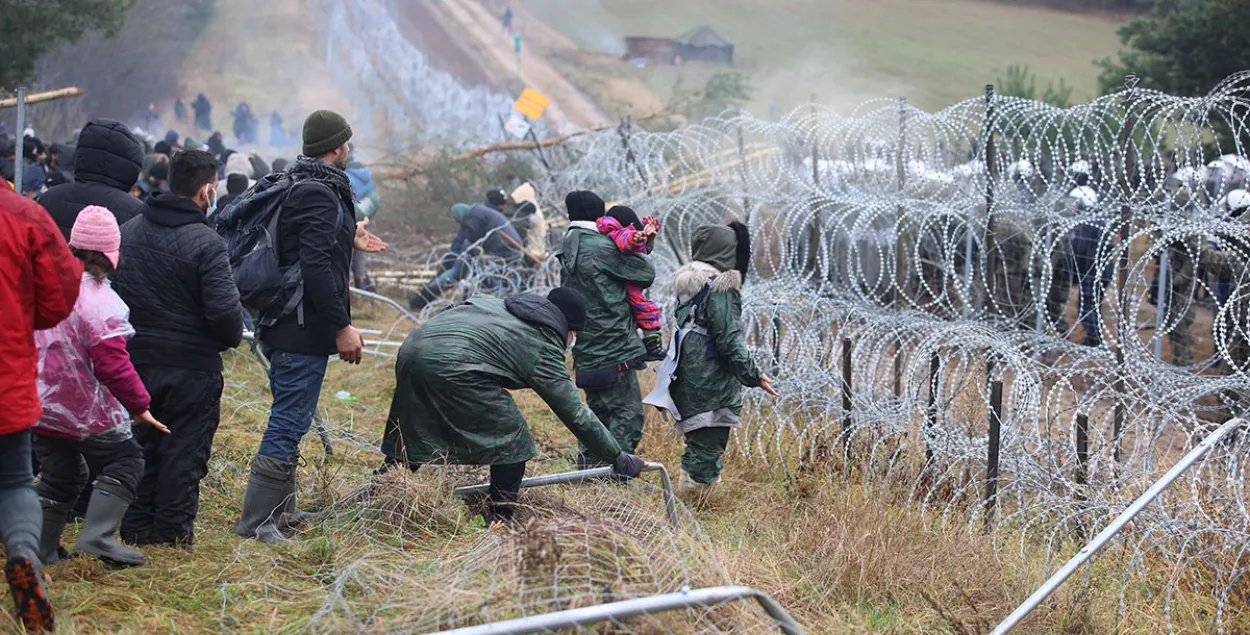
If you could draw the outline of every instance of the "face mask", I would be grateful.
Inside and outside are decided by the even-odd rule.
[[[205,211],[207,216],[212,216],[217,210],[217,197],[215,193],[215,189],[210,186],[206,193],[206,198],[209,198],[207,192],[211,192],[211,201]]]
[[[577,336],[573,335],[569,341],[566,350],[568,351],[572,351],[576,345],[577,340]]]

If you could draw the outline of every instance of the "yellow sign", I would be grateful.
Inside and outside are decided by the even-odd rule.
[[[545,110],[551,102],[550,98],[530,88],[525,88],[521,94],[514,103],[513,108],[530,119],[535,120],[540,119]]]

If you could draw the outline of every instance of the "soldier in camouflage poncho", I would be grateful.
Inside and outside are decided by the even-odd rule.
[[[402,463],[414,468],[425,463],[491,465],[492,516],[497,519],[511,519],[526,462],[538,455],[525,418],[507,390],[533,389],[597,460],[613,463],[616,473],[632,478],[639,474],[644,462],[625,451],[581,400],[565,366],[565,348],[585,325],[586,301],[574,290],[558,287],[545,298],[535,294],[519,294],[503,300],[482,295],[434,317],[408,335],[400,349],[396,366],[396,389],[381,445],[388,464]]]
[[[655,269],[647,255],[623,255],[611,239],[599,233],[595,220],[605,215],[605,204],[597,195],[586,191],[574,191],[565,198],[571,224],[564,237],[560,256],[562,285],[578,290],[585,296],[587,305],[587,323],[572,353],[578,387],[585,390],[587,403],[612,434],[625,452],[634,452],[642,437],[644,417],[640,389],[636,371],[645,367],[645,347],[637,331],[632,310],[626,299],[626,284],[631,283],[647,289],[655,279]],[[586,456],[586,446],[582,444],[579,464],[593,463],[595,458]]]
[[[673,274],[672,289],[678,300],[675,313],[676,324],[683,325],[692,318],[694,327],[681,342],[676,375],[668,390],[681,418],[673,428],[685,436],[686,448],[682,458],[681,489],[688,490],[713,485],[719,480],[722,468],[721,459],[726,449],[731,429],[740,426],[743,387],[760,387],[770,394],[776,395],[767,376],[762,375],[747,348],[742,326],[741,286],[750,261],[749,235],[744,225],[735,222],[729,226],[707,225],[697,228],[692,235],[692,261]]]

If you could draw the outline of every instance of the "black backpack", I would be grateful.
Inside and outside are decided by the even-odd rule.
[[[278,231],[281,209],[297,181],[284,172],[267,175],[214,216],[212,220],[214,228],[226,241],[228,256],[243,307],[260,314],[259,327],[271,326],[279,319],[301,308],[303,296],[303,281],[298,261],[283,269],[279,262]]]

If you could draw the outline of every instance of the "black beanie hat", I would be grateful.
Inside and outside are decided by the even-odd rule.
[[[605,203],[599,196],[589,191],[573,191],[566,196],[565,203],[570,221],[595,221],[604,216],[605,212]]]
[[[163,160],[154,162],[149,171],[150,177],[156,180],[169,180],[169,164]]]
[[[584,330],[587,316],[587,308],[585,298],[578,290],[567,287],[558,287],[551,290],[547,296],[547,300],[557,307],[565,317],[569,332]]]
[[[249,178],[243,174],[234,173],[227,176],[227,194],[231,196],[237,196],[247,190]]]
[[[502,189],[495,189],[487,192],[486,199],[489,204],[495,207],[501,207],[507,204],[507,196]]]
[[[643,225],[634,210],[626,206],[618,205],[608,210],[607,215],[621,223],[622,227],[631,226],[640,231],[643,229]]]
[[[343,116],[329,110],[319,110],[314,112],[305,120],[303,128],[303,154],[310,157],[320,157],[333,151],[345,144],[352,136],[352,129]]]

